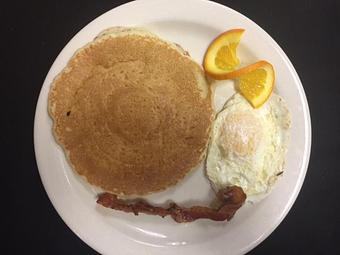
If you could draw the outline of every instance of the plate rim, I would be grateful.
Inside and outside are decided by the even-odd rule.
[[[259,25],[249,18],[241,13],[229,7],[219,3],[206,0],[189,0],[192,2],[202,2],[211,4],[216,6],[219,8],[227,9],[228,11],[240,16],[252,24],[263,33],[278,52],[280,56],[286,64],[295,81],[298,85],[298,89],[301,94],[302,104],[305,119],[304,122],[306,126],[305,135],[306,140],[305,145],[301,168],[302,172],[301,179],[295,187],[291,196],[289,202],[274,225],[272,226],[255,241],[249,245],[246,249],[240,251],[240,254],[245,254],[257,246],[267,238],[281,223],[293,206],[302,188],[308,168],[310,158],[312,142],[312,131],[310,111],[307,98],[302,84],[298,74],[288,57],[275,40],[263,29]],[[47,194],[52,204],[59,216],[70,229],[82,240],[93,249],[102,253],[105,253],[103,249],[97,245],[95,241],[91,240],[86,236],[77,231],[73,224],[65,216],[60,207],[56,206],[55,198],[49,189],[41,169],[40,156],[37,150],[38,136],[38,117],[39,106],[42,100],[41,95],[44,87],[46,87],[47,78],[50,73],[52,68],[55,64],[64,50],[80,33],[88,28],[92,23],[116,9],[130,6],[131,8],[136,4],[140,4],[154,2],[160,3],[163,0],[135,0],[115,7],[96,17],[76,33],[65,45],[56,57],[47,73],[42,86],[40,90],[35,112],[34,121],[34,132],[33,130],[35,156],[40,178]],[[179,1],[168,1],[167,4],[173,4]]]

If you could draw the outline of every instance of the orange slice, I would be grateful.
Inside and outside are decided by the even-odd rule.
[[[275,74],[273,66],[269,62],[265,61],[260,61],[255,63],[235,71],[232,74],[233,78],[238,78],[238,89],[240,92],[255,109],[263,105],[268,99],[273,91],[275,79]]]
[[[238,58],[236,53],[237,47],[245,30],[243,29],[232,29],[221,34],[210,44],[206,52],[203,65],[205,70],[208,75],[216,79],[226,79],[225,75],[235,70],[240,62]]]

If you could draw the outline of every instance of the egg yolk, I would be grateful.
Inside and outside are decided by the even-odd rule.
[[[236,113],[230,114],[225,117],[223,124],[220,129],[220,145],[226,154],[233,153],[237,154],[239,156],[249,156],[254,154],[257,149],[259,144],[262,137],[262,127],[260,121],[256,117],[251,114],[246,112]]]

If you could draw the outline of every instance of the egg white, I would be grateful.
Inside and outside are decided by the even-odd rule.
[[[242,187],[246,194],[248,201],[257,201],[264,197],[268,193],[280,174],[283,170],[289,139],[289,130],[291,121],[290,114],[285,102],[280,96],[273,94],[269,100],[259,109],[255,109],[239,94],[237,93],[228,100],[221,111],[219,112],[213,125],[210,143],[207,156],[206,167],[208,177],[216,190],[227,186],[234,185]]]

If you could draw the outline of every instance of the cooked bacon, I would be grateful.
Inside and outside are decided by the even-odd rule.
[[[172,202],[168,208],[153,206],[143,200],[131,201],[120,199],[115,194],[105,193],[100,194],[98,198],[97,203],[105,207],[130,213],[134,213],[136,215],[142,213],[164,217],[170,215],[177,223],[190,222],[203,218],[219,221],[229,220],[233,217],[235,213],[243,204],[246,199],[246,195],[240,187],[236,186],[232,186],[220,190],[217,194],[217,198],[220,205],[216,208],[212,208],[200,206],[195,206],[188,208],[183,208]]]

